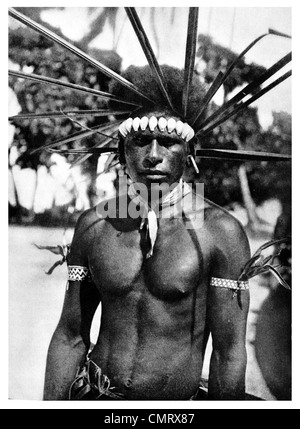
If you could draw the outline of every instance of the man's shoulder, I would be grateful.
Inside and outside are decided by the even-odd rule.
[[[250,247],[248,237],[244,228],[239,220],[226,210],[215,205],[211,205],[207,210],[205,222],[207,230],[209,231],[211,249],[214,260],[214,277],[229,278],[235,278],[240,275],[242,268],[250,258]]]
[[[111,198],[102,200],[93,207],[89,209],[84,211],[79,217],[76,224],[76,229],[89,228],[93,227],[97,230],[103,227],[105,223],[104,221],[119,218],[119,211],[123,212],[126,211],[127,205],[127,195],[122,195],[118,196],[115,196]]]
[[[115,213],[115,211],[119,209],[120,201],[123,203],[123,199],[126,203],[126,196],[115,196],[111,198],[104,199],[100,201],[91,208],[84,211],[79,217],[76,224],[83,225],[87,225],[96,221],[100,221],[105,219],[106,217],[110,217],[111,213]]]
[[[230,234],[234,232],[241,231],[245,231],[240,221],[229,212],[221,207],[211,206],[207,205],[205,211],[205,220],[213,227],[211,228],[217,229],[221,228],[224,233]]]
[[[77,220],[76,225],[76,229],[80,229],[82,228],[89,227],[94,223],[96,219],[99,219],[98,215],[97,217],[96,207],[91,207],[93,208],[88,209],[81,213]]]
[[[239,247],[248,248],[249,246],[247,235],[243,226],[240,221],[229,212],[225,209],[212,203],[213,204],[208,203],[205,210],[205,222],[206,226],[217,243],[222,247],[233,247],[237,246]]]

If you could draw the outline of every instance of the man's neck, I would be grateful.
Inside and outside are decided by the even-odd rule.
[[[138,186],[136,188],[133,183],[133,188],[129,194],[137,196],[142,202],[146,203],[150,209],[154,209],[161,206],[163,203],[168,202],[172,204],[172,199],[178,200],[181,196],[183,182],[180,180],[179,182],[175,182],[170,186],[167,184],[152,183],[150,187],[140,189]]]

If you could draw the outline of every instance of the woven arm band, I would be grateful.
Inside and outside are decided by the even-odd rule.
[[[89,270],[87,267],[74,265],[69,265],[68,268],[68,280],[71,281],[82,281],[85,279],[89,278]]]
[[[227,279],[212,277],[210,281],[210,286],[217,287],[225,288],[235,290],[245,290],[249,289],[249,282],[247,281],[239,281]]]

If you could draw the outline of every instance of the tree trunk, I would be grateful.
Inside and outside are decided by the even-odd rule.
[[[252,198],[250,190],[247,176],[247,172],[245,164],[241,164],[238,170],[238,173],[241,189],[244,205],[247,212],[248,220],[248,225],[247,225],[251,230],[255,231],[257,228],[260,222],[259,218],[257,215],[256,210],[256,206]]]

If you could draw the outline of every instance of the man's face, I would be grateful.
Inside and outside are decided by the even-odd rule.
[[[178,136],[175,131],[169,133],[166,131],[162,132],[156,128],[152,133],[148,128],[145,130],[133,131],[125,138],[125,153],[126,165],[129,175],[133,181],[145,184],[149,189],[152,183],[165,183],[171,185],[179,181],[183,173],[188,153],[188,143]]]

